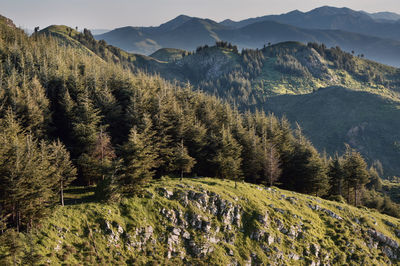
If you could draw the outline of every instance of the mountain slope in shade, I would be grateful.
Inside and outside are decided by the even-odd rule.
[[[353,91],[340,87],[329,87],[317,91],[313,93],[301,95],[286,95],[274,97],[267,101],[263,107],[264,110],[272,112],[279,116],[285,116],[291,121],[295,121],[299,122],[303,129],[305,135],[309,135],[313,143],[321,150],[326,149],[326,151],[332,154],[342,145],[342,149],[344,149],[344,143],[349,143],[352,147],[356,147],[366,158],[378,158],[385,163],[387,173],[393,173],[397,171],[396,166],[400,164],[400,150],[393,144],[400,140],[400,124],[397,119],[400,115],[400,101],[394,101],[377,95],[373,95],[366,92]],[[374,160],[370,160],[371,165]]]
[[[400,14],[395,13],[391,12],[378,12],[376,13],[368,13],[369,16],[376,20],[384,22],[387,21],[385,22],[395,21],[399,21],[400,19]]]

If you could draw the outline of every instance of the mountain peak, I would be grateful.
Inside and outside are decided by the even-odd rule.
[[[172,30],[182,25],[188,21],[192,19],[192,17],[185,15],[181,14],[175,18],[165,23],[161,24],[158,28],[161,30],[165,30],[167,31]]]
[[[331,15],[344,14],[359,13],[359,12],[351,10],[351,9],[345,7],[339,8],[340,7],[325,6],[321,6],[323,7],[316,8],[306,13],[315,13],[323,15]]]
[[[326,16],[330,16],[345,15],[347,16],[361,18],[367,20],[372,20],[372,19],[369,15],[359,11],[356,11],[346,7],[339,7],[325,6],[321,6],[323,7],[316,8],[310,11],[305,13],[306,14],[311,15]]]

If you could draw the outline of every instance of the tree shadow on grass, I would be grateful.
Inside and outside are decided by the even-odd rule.
[[[95,195],[94,197],[95,192],[95,188],[96,187],[93,186],[89,187],[73,187],[67,188],[64,192],[64,204],[67,205],[74,205],[78,204],[94,202],[95,200]]]

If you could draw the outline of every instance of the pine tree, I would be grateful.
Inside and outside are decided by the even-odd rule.
[[[263,155],[263,148],[260,142],[260,138],[256,134],[254,127],[250,128],[248,132],[245,128],[240,127],[238,131],[238,141],[242,147],[241,158],[245,158],[242,161],[242,169],[245,176],[246,182],[259,183],[263,181],[263,166],[265,166],[264,162],[265,163]]]
[[[68,186],[71,182],[75,180],[77,172],[70,159],[69,153],[61,142],[58,140],[50,145],[50,150],[52,154],[51,164],[54,169],[54,179],[58,181],[54,189],[56,191],[60,194],[60,202],[63,207],[64,205],[64,188]]]
[[[120,191],[125,194],[137,193],[143,186],[153,178],[154,174],[154,169],[157,164],[157,156],[154,140],[155,133],[152,129],[152,124],[150,118],[145,118],[145,127],[141,133],[135,127],[131,130],[128,141],[122,146],[121,150],[122,160],[123,160],[119,180]]]
[[[235,188],[237,185],[237,181],[241,179],[242,175],[240,167],[241,167],[241,162],[242,160],[240,156],[241,152],[241,147],[237,142],[232,135],[231,130],[223,127],[221,131],[221,137],[219,145],[220,145],[216,155],[212,161],[216,164],[217,170],[217,177],[224,179],[230,179],[235,181]]]
[[[24,81],[21,86],[17,86],[15,81],[9,81],[9,86],[6,91],[7,95],[5,95],[9,106],[20,120],[20,122],[24,129],[31,132],[38,137],[43,137],[47,130],[50,122],[50,118],[49,101],[46,96],[45,91],[36,77],[33,77],[31,81]]]
[[[74,120],[72,124],[73,138],[73,154],[78,157],[78,167],[79,173],[83,180],[85,180],[88,185],[95,183],[100,179],[102,175],[98,160],[93,155],[93,151],[95,150],[99,132],[99,125],[101,118],[97,109],[93,106],[92,102],[86,93],[85,93],[81,95],[80,94],[78,102],[73,111],[74,115]]]
[[[196,160],[188,154],[188,149],[184,146],[183,139],[182,139],[180,143],[177,146],[174,151],[174,165],[173,169],[179,170],[180,174],[180,178],[182,181],[184,173],[190,173],[192,169],[196,162]]]
[[[358,198],[358,192],[363,189],[364,185],[368,182],[369,175],[367,169],[367,165],[360,153],[351,148],[347,144],[343,167],[345,175],[345,183],[346,181],[348,191],[347,200],[350,204],[350,188],[352,188],[354,193],[354,205],[357,205],[359,203]]]
[[[5,118],[0,121],[0,208],[5,213],[1,215],[9,218],[5,221],[11,226],[14,227],[19,231],[22,227],[31,229],[34,223],[49,213],[49,207],[54,205],[55,192],[53,191],[54,185],[57,181],[54,175],[54,167],[51,163],[52,155],[48,144],[43,141],[39,143],[32,135],[24,132],[16,120],[14,115],[10,109]]]
[[[377,170],[373,167],[370,167],[369,171],[368,169],[369,175],[369,181],[366,185],[366,186],[369,190],[382,191],[382,181],[379,175]]]
[[[75,141],[75,152],[78,154],[85,153],[89,154],[90,152],[94,150],[96,143],[99,130],[99,125],[101,118],[99,114],[99,110],[94,107],[92,101],[85,92],[84,94],[79,97],[77,104],[74,108],[73,113],[74,118],[73,125],[73,133]]]
[[[101,180],[104,180],[105,176],[110,170],[112,167],[112,161],[116,156],[113,148],[111,143],[111,139],[109,135],[105,132],[104,131],[102,127],[101,126],[95,145],[94,149],[91,153],[91,157],[92,157],[97,160],[98,163],[99,173],[101,176]]]
[[[321,196],[325,195],[329,187],[325,166],[320,156],[316,150],[306,138],[302,134],[300,130],[297,130],[296,134],[297,140],[294,142],[292,150],[285,150],[284,164],[281,181],[282,185],[286,188],[304,193],[313,194]],[[291,151],[288,153],[285,152]]]
[[[341,161],[337,153],[334,158],[329,164],[328,168],[328,172],[330,188],[329,194],[332,195],[338,195],[342,196],[343,194],[344,171]]]
[[[273,186],[273,185],[279,178],[281,174],[280,163],[279,155],[276,149],[276,145],[271,143],[267,141],[266,137],[264,137],[262,145],[263,147],[263,166],[264,178],[265,178],[263,183],[266,185]]]

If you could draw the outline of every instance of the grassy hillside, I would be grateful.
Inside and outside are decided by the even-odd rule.
[[[265,264],[306,265],[314,263],[379,265],[399,262],[400,220],[366,209],[359,209],[351,206],[274,188],[266,188],[239,182],[235,188],[235,182],[204,178],[199,179],[165,179],[153,182],[145,189],[144,196],[125,199],[119,204],[103,204],[87,202],[57,208],[51,217],[43,222],[40,228],[28,235],[22,236],[22,244],[35,255],[39,255],[38,263],[51,265],[83,263],[88,264],[140,265],[147,264],[183,264],[188,263],[221,265],[249,263],[259,265]],[[67,197],[79,198],[79,189],[74,189]],[[16,258],[19,262],[23,254],[22,249]]]
[[[168,65],[165,61],[156,59],[158,57],[151,57],[139,54],[132,54],[114,46],[108,44],[103,41],[96,41],[89,30],[84,29],[83,33],[77,31],[69,27],[60,25],[52,25],[40,31],[39,35],[51,36],[60,42],[60,44],[81,50],[92,55],[96,55],[107,62],[119,64],[135,73],[139,72],[158,73],[164,73],[163,76],[169,79],[181,79],[179,72],[173,65]],[[173,75],[168,74],[173,71]]]
[[[161,61],[172,62],[182,59],[183,57],[188,55],[189,54],[187,51],[180,49],[168,48],[165,48],[158,50],[154,53],[149,56],[151,57]]]

